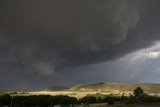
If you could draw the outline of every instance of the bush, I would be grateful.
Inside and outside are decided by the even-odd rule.
[[[104,98],[103,101],[104,102],[110,104],[114,104],[115,102],[115,97],[112,96],[108,96]]]
[[[97,103],[97,98],[93,96],[85,96],[87,97],[83,97],[80,101],[82,103],[88,104],[93,103]]]
[[[139,98],[138,99],[142,97],[144,93],[142,88],[140,87],[136,87],[138,88],[134,89],[134,93],[133,91],[135,98]]]
[[[0,106],[7,105],[8,107],[11,103],[12,98],[11,97],[9,94],[7,94],[0,97]]]
[[[76,98],[67,96],[60,95],[58,96],[54,96],[53,99],[53,104],[55,105],[60,104],[64,105],[77,104],[78,100]]]

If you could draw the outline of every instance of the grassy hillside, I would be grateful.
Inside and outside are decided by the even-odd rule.
[[[133,92],[133,90],[137,87],[141,87],[144,91],[145,93],[150,94],[154,93],[154,94],[158,93],[156,94],[160,93],[160,84],[145,83],[139,84],[122,83],[121,83],[100,83],[96,84],[84,84],[75,86],[71,88],[70,87],[70,91],[84,91],[93,92],[93,91],[109,93],[119,94],[128,93],[128,94],[132,92]]]
[[[128,95],[133,94],[134,89],[137,87],[141,87],[144,91],[144,93],[151,95],[156,95],[160,96],[160,84],[146,83],[138,84],[122,83],[113,83],[109,82],[111,83],[105,83],[89,84],[80,84],[73,87],[69,89],[63,89],[66,87],[62,87],[56,86],[50,88],[52,89],[45,91],[43,91],[29,92],[28,95],[54,95],[52,96],[59,95],[67,95],[72,97],[81,98],[88,95],[108,95],[113,94],[117,96],[123,96],[121,95],[130,96]]]

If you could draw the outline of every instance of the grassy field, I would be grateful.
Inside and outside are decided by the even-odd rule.
[[[97,94],[97,92],[80,92],[76,91],[78,92],[66,91],[58,91],[54,92],[50,91],[40,91],[38,92],[29,92],[28,95],[54,95],[52,96],[59,95],[66,95],[72,97],[81,98],[87,95]],[[107,95],[106,93],[102,93],[100,94]]]
[[[112,94],[117,96],[121,96],[123,95],[128,96],[133,93],[133,90],[137,87],[141,87],[144,91],[145,93],[149,95],[153,95],[160,96],[160,84],[152,84],[150,83],[146,84],[148,83],[142,84],[136,84],[120,83],[100,83],[96,84],[85,84],[77,85],[72,87],[68,90],[60,91],[43,91],[31,92],[27,92],[29,93],[25,95],[54,95],[52,96],[57,95],[67,95],[72,97],[81,98],[87,95],[96,94],[98,93],[104,95],[108,95]]]
[[[137,84],[117,83],[100,83],[96,84],[90,84],[78,85],[73,87],[68,90],[58,91],[46,91],[26,92],[9,92],[8,96],[3,96],[0,98],[4,98],[4,102],[5,101],[11,101],[12,98],[14,98],[14,105],[20,104],[18,103],[21,102],[21,105],[25,105],[25,103],[33,105],[45,104],[49,106],[55,104],[53,105],[60,104],[68,104],[69,101],[71,105],[72,104],[76,104],[76,106],[74,107],[160,107],[160,102],[159,91],[160,85],[158,84]],[[133,95],[134,89],[139,89],[136,87],[140,87],[145,91],[143,92],[148,94],[139,94],[141,96],[136,96],[135,92]],[[3,101],[1,105],[5,105],[3,103]],[[143,104],[148,104],[146,105],[141,105]],[[5,100],[5,99],[8,99],[9,100]],[[155,96],[152,95],[157,95]]]

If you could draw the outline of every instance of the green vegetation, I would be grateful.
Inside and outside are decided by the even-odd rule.
[[[12,96],[8,94],[6,95],[5,95],[1,97],[0,98],[0,107],[4,106],[5,105],[9,106],[12,105],[12,107],[29,107],[33,106],[40,107],[52,107],[53,105],[57,105],[59,104],[64,105],[77,104],[78,100],[76,98],[67,96],[57,96],[43,95],[39,95],[23,96],[13,96],[12,98]],[[12,100],[13,102],[11,105]]]
[[[139,98],[143,97],[144,93],[142,88],[140,87],[136,87],[138,88],[134,89],[134,93],[133,91],[135,98],[141,99]]]
[[[6,94],[5,92],[0,92],[0,97]]]
[[[97,98],[94,96],[85,96],[87,97],[83,97],[82,100],[81,98],[79,102],[87,104],[96,103],[97,103]]]
[[[3,94],[0,98],[0,107],[5,105],[13,107],[32,107],[30,106],[39,107],[52,107],[55,105],[69,105],[86,104],[92,104],[99,103],[111,105],[118,104],[122,105],[123,104],[153,104],[153,103],[157,104],[159,103],[160,105],[160,97],[156,96],[152,96],[145,94],[143,89],[140,87],[138,87],[133,90],[133,94],[129,96],[123,96],[125,95],[117,96],[116,96],[112,94],[108,95],[104,95],[99,93],[93,94],[89,94],[86,96],[82,98],[78,99],[74,97],[71,97],[63,95],[52,96],[50,95],[27,95],[27,96],[20,94],[20,96],[17,92],[13,92],[9,94]]]

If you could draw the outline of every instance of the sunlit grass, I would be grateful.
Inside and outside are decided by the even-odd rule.
[[[96,92],[79,92],[65,91],[52,91],[54,92],[50,91],[40,91],[36,92],[29,92],[28,95],[54,95],[52,96],[59,95],[66,95],[72,97],[81,98],[87,95],[90,95],[98,93]]]

